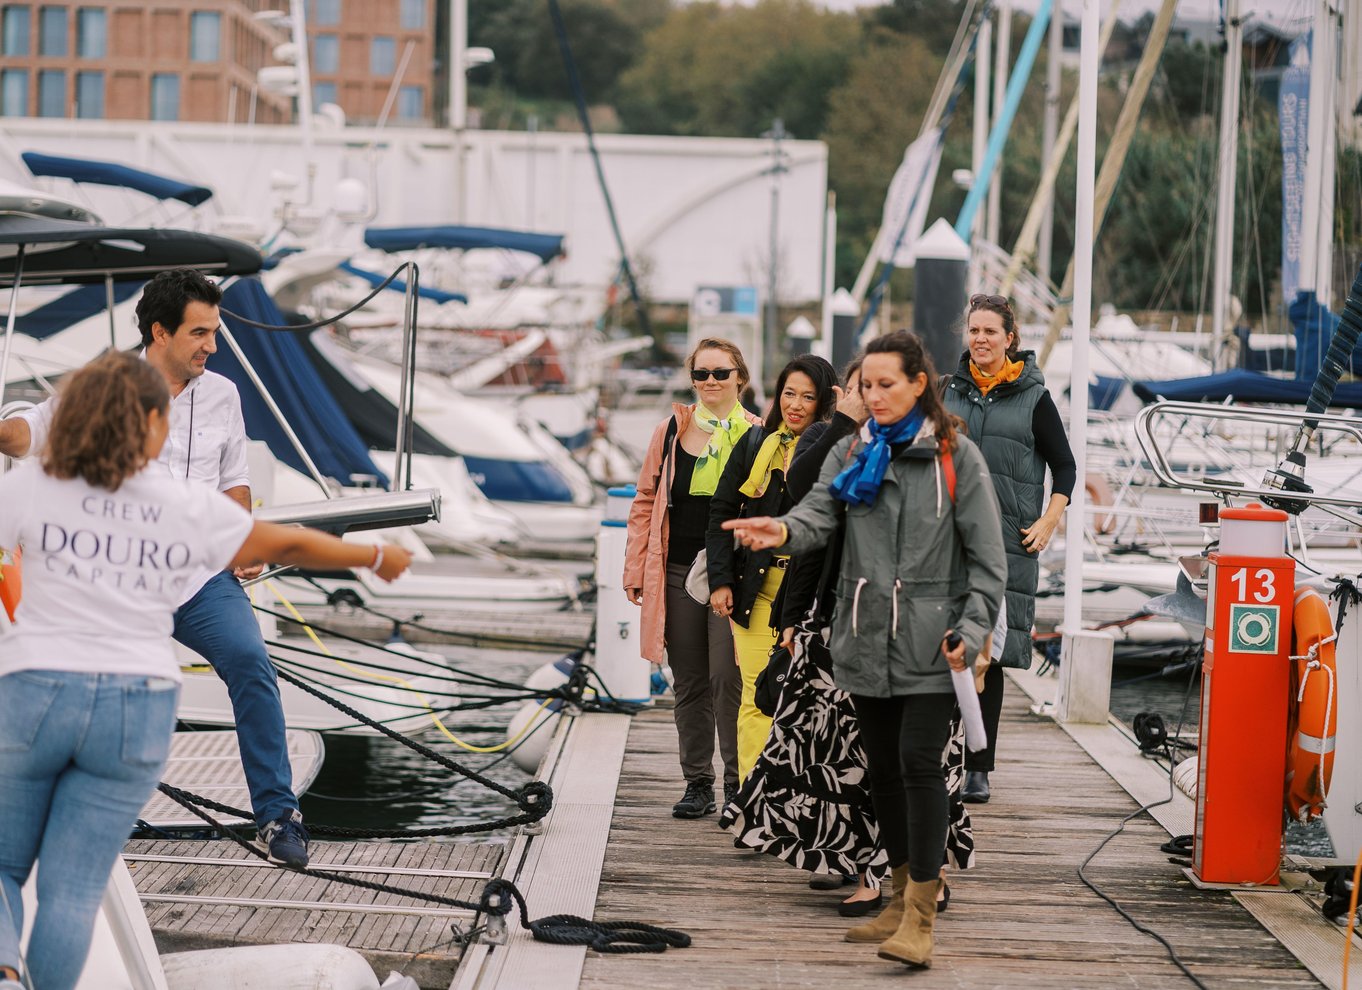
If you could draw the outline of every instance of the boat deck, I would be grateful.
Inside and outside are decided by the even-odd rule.
[[[914,987],[1173,987],[1189,984],[1158,943],[1141,934],[1078,880],[1077,865],[1137,804],[1060,726],[1028,713],[1029,699],[1012,686],[1005,708],[993,801],[974,810],[977,868],[951,876],[952,902],[940,919],[933,968],[910,976]],[[810,891],[806,876],[772,857],[736,850],[713,816],[697,821],[674,821],[669,812],[681,789],[671,711],[654,710],[634,718],[622,769],[596,908],[596,918],[641,920],[683,929],[695,939],[692,947],[656,955],[586,955],[581,988],[789,988],[887,986],[907,976],[904,967],[877,959],[873,947],[850,945],[840,939],[848,923],[834,910],[842,893]],[[1143,923],[1167,938],[1206,986],[1318,987],[1310,973],[1227,892],[1197,890],[1158,848],[1168,833],[1144,816],[1131,822],[1088,869],[1089,876]]]
[[[381,977],[393,969],[411,976],[423,987],[446,988],[453,978],[464,948],[457,935],[473,926],[474,914],[428,901],[339,884],[269,865],[229,841],[134,840],[126,845],[123,856],[141,898],[160,953],[246,945],[294,942],[343,944],[361,953]],[[342,872],[367,880],[465,900],[477,900],[487,879],[497,873],[506,847],[502,841],[488,840],[469,842],[312,842],[311,869]]]
[[[236,733],[230,730],[176,731],[172,739],[170,754],[161,779],[173,786],[208,797],[222,804],[241,809],[249,808],[250,799],[242,768]],[[305,792],[315,779],[323,763],[324,745],[320,734],[308,730],[288,729],[287,746],[295,791]],[[153,793],[138,817],[155,828],[169,829],[204,826],[203,820],[159,791]],[[244,818],[214,812],[216,819],[226,824],[243,824]]]

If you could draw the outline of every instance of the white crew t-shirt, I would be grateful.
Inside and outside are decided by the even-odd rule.
[[[183,601],[186,584],[205,571],[216,574],[234,558],[254,525],[249,514],[229,497],[202,483],[167,478],[163,468],[152,464],[127,480],[114,493],[78,479],[61,480],[47,475],[35,458],[0,477],[0,548],[23,547],[23,593],[12,628],[0,649],[0,676],[25,669],[146,675],[182,680],[172,645],[173,614]]]
[[[238,389],[229,378],[206,370],[202,375],[190,380],[182,391],[171,399],[168,436],[156,463],[172,478],[201,482],[222,491],[249,485],[247,461],[247,438]],[[26,457],[37,459],[48,441],[58,399],[51,398],[19,414],[29,425],[31,441]],[[189,601],[220,569],[198,571],[183,587],[185,593],[180,604]]]

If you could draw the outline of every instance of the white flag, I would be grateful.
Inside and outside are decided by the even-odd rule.
[[[912,268],[914,245],[922,233],[940,161],[942,148],[942,129],[937,128],[918,138],[906,149],[904,157],[891,182],[885,202],[880,233],[877,238],[877,255],[881,262],[894,264],[897,268]]]

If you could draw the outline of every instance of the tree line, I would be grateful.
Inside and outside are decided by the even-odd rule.
[[[779,116],[793,138],[823,140],[829,148],[829,183],[838,196],[837,284],[850,286],[874,238],[889,180],[920,125],[964,10],[958,0],[902,0],[849,12],[828,11],[807,0],[760,0],[748,5],[699,0],[559,0],[594,121],[602,130],[671,135],[757,137]],[[1094,299],[1127,310],[1208,311],[1222,53],[1218,47],[1174,41],[1166,49],[1096,250]],[[569,129],[578,126],[550,18],[543,0],[470,0],[469,43],[494,48],[498,59],[470,75],[470,94],[485,127],[522,129],[533,117],[541,128]],[[1281,162],[1273,73],[1245,73],[1233,285],[1251,318],[1279,326]],[[1046,50],[1044,45],[1009,136],[1002,167],[1002,246],[1014,243],[1040,176]],[[1119,27],[1106,54],[1099,103],[1098,155],[1102,154],[1153,17]],[[971,162],[972,100],[967,90],[951,120],[929,214],[954,220],[965,195],[950,176]],[[1345,149],[1337,167],[1335,231],[1344,260],[1362,255],[1362,155]],[[1072,252],[1075,167],[1072,148],[1059,182],[1051,269],[1057,281]],[[1010,50],[1015,60],[1030,19],[1016,14]],[[1064,72],[1062,107],[1076,89],[1076,73]]]

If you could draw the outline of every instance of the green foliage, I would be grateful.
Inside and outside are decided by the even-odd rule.
[[[811,138],[820,132],[826,117],[829,92],[841,82],[855,53],[859,28],[856,16],[823,11],[807,0],[761,0],[752,6],[724,6],[716,2],[697,2],[675,7],[663,23],[645,36],[641,57],[621,76],[617,106],[625,128],[637,132],[690,135],[755,136],[767,129],[774,117],[783,117],[787,130],[796,137]]]
[[[492,85],[506,88],[526,97],[568,100],[573,96],[544,0],[472,0],[469,13],[469,44],[491,47],[497,58],[488,71]],[[656,24],[666,0],[559,0],[584,92],[593,104],[614,100],[616,80],[637,56],[644,31]]]

